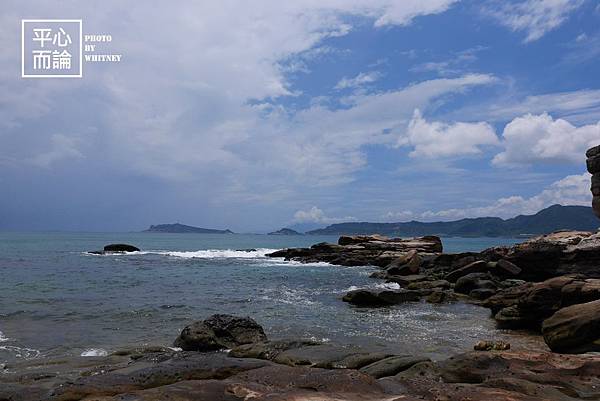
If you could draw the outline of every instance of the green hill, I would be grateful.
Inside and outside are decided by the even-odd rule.
[[[496,217],[467,218],[455,221],[443,222],[421,222],[415,221],[395,223],[382,223],[354,222],[334,224],[324,228],[310,231],[306,234],[321,235],[366,234],[376,234],[402,236],[438,235],[445,236],[484,237],[518,236],[536,234],[542,234],[564,229],[573,230],[596,231],[600,225],[600,221],[593,213],[591,207],[581,206],[569,206],[553,205],[533,215],[520,215],[510,219],[504,219]]]

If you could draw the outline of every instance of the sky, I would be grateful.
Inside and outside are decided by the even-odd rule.
[[[296,224],[323,225],[345,221],[435,221],[484,216],[510,217],[534,213],[552,203],[590,205],[589,176],[585,170],[585,149],[600,143],[600,2],[596,0],[409,0],[191,1],[75,0],[53,1],[2,0],[0,12],[0,230],[137,231],[154,224],[177,222],[209,228],[228,228],[238,232],[262,232]],[[54,19],[83,19],[83,32],[111,34],[110,52],[124,55],[119,63],[86,63],[82,79],[21,79],[21,18]]]

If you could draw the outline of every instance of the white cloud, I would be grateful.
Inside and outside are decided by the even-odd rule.
[[[600,90],[596,89],[576,90],[578,91],[549,93],[541,95],[530,95],[522,98],[518,96],[510,96],[506,98],[502,98],[486,105],[459,110],[454,114],[467,114],[475,118],[484,119],[488,121],[500,121],[514,118],[514,116],[528,113],[539,114],[547,112],[569,118],[570,121],[593,122],[600,120]]]
[[[408,154],[412,157],[423,157],[430,158],[464,156],[481,154],[481,146],[494,146],[500,144],[492,126],[484,122],[471,123],[459,122],[448,124],[437,122],[429,122],[424,119],[418,109],[416,109],[405,133],[398,140],[398,146],[410,146],[415,149]]]
[[[435,72],[440,75],[445,76],[461,73],[468,65],[478,60],[478,53],[487,49],[485,46],[476,46],[452,54],[451,58],[441,61],[432,61],[418,64],[410,68],[410,71],[415,72]]]
[[[4,5],[7,10],[16,10],[0,17],[0,35],[15,48],[0,54],[0,93],[28,93],[22,97],[0,97],[2,123],[9,123],[14,134],[1,133],[3,142],[10,141],[13,146],[0,146],[0,157],[29,158],[27,142],[40,142],[43,133],[25,126],[35,119],[51,118],[54,122],[68,121],[70,126],[96,126],[98,134],[85,140],[98,144],[98,151],[115,169],[173,181],[211,182],[211,193],[217,192],[218,186],[229,195],[246,191],[264,194],[281,184],[309,184],[326,185],[347,182],[353,173],[366,164],[361,146],[390,141],[382,135],[382,131],[406,123],[415,107],[425,108],[437,97],[487,83],[493,78],[485,75],[468,75],[451,80],[432,80],[385,93],[356,95],[347,99],[350,104],[345,110],[334,111],[317,104],[299,112],[271,104],[275,98],[296,94],[286,76],[287,68],[302,69],[301,64],[294,64],[294,57],[304,57],[322,44],[323,39],[346,34],[349,30],[348,15],[372,19],[375,26],[409,24],[415,17],[443,12],[457,1],[451,0],[420,1],[364,0],[308,0],[297,2],[270,1],[253,4],[238,1],[208,2],[182,1],[175,7],[156,1],[137,6],[125,6],[119,1],[106,1],[100,9],[72,0],[65,1],[59,6],[34,1],[25,3],[16,0]],[[18,33],[11,24],[22,14],[54,17],[75,14],[85,19],[89,27],[112,33],[112,50],[125,52],[125,61],[118,65],[89,67],[83,80],[68,82],[37,82],[14,79],[13,68],[18,64]],[[84,112],[74,113],[71,106],[85,104],[88,99],[97,99],[93,115]],[[163,21],[167,16],[170,23],[168,29],[154,29],[156,21]],[[19,153],[2,154],[17,148]],[[48,126],[58,131],[66,127]]]
[[[526,33],[525,43],[531,42],[539,39],[547,33],[557,28],[568,18],[570,14],[581,6],[585,0],[527,0],[518,3],[510,2],[501,2],[495,1],[485,9],[486,13],[494,17],[500,24],[505,26],[514,31],[522,31]]]
[[[295,212],[293,220],[294,223],[313,223],[332,224],[342,222],[352,221],[356,219],[351,216],[342,217],[340,218],[330,217],[326,216],[322,210],[315,206],[314,206],[307,210],[299,210]]]
[[[350,78],[344,77],[336,84],[335,89],[356,88],[376,81],[380,78],[381,74],[375,71],[374,72],[360,73],[356,77]]]
[[[590,174],[585,173],[580,175],[571,175],[553,183],[537,195],[527,198],[520,196],[512,196],[499,199],[492,204],[487,206],[458,209],[449,209],[435,212],[429,211],[422,213],[420,217],[426,220],[451,220],[472,217],[487,217],[491,216],[495,217],[510,218],[520,214],[533,214],[544,208],[554,204],[569,205],[577,205],[590,206],[592,197],[590,190]]]
[[[381,216],[381,220],[387,222],[396,222],[407,221],[413,219],[414,219],[415,215],[412,211],[404,210],[402,211],[389,211]]]
[[[514,119],[505,126],[502,136],[502,144],[505,150],[494,157],[493,164],[498,165],[519,165],[546,162],[578,163],[583,165],[585,161],[585,151],[590,147],[600,144],[600,122],[596,124],[577,127],[563,119],[553,119],[548,113],[538,115],[528,114]]]

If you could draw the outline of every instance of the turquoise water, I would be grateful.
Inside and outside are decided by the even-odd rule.
[[[508,333],[497,331],[486,309],[467,304],[431,305],[423,302],[378,309],[353,308],[340,300],[343,294],[353,288],[384,286],[384,282],[367,277],[374,270],[369,267],[343,267],[324,264],[302,264],[264,257],[267,252],[285,247],[307,246],[320,241],[336,242],[337,237],[315,236],[289,236],[132,233],[0,233],[0,362],[45,356],[84,355],[102,354],[124,346],[144,344],[170,345],[183,326],[214,313],[227,313],[251,316],[261,324],[271,338],[306,337],[320,340],[373,345],[399,352],[421,352],[436,357],[471,348],[475,341],[486,338],[505,338],[520,342]],[[445,249],[450,252],[484,249],[491,246],[514,243],[512,239],[493,238],[444,238]],[[105,244],[117,242],[131,243],[141,248],[143,252],[125,255],[89,255],[86,251],[102,249]],[[255,247],[253,252],[235,251]]]

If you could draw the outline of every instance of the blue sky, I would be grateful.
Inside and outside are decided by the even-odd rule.
[[[0,55],[0,230],[140,230],[151,224],[175,222],[240,231],[264,231],[294,224],[327,224],[343,221],[451,220],[464,217],[528,215],[554,203],[590,205],[589,177],[585,171],[585,149],[600,143],[600,2],[591,0],[460,1],[456,0],[354,1],[335,0],[282,2],[276,1],[171,2],[163,1],[48,2],[8,0],[0,8],[0,30],[4,51]],[[106,52],[124,54],[119,64],[85,64],[83,79],[20,79],[20,20],[24,18],[83,18],[84,32],[109,33],[114,38]]]

